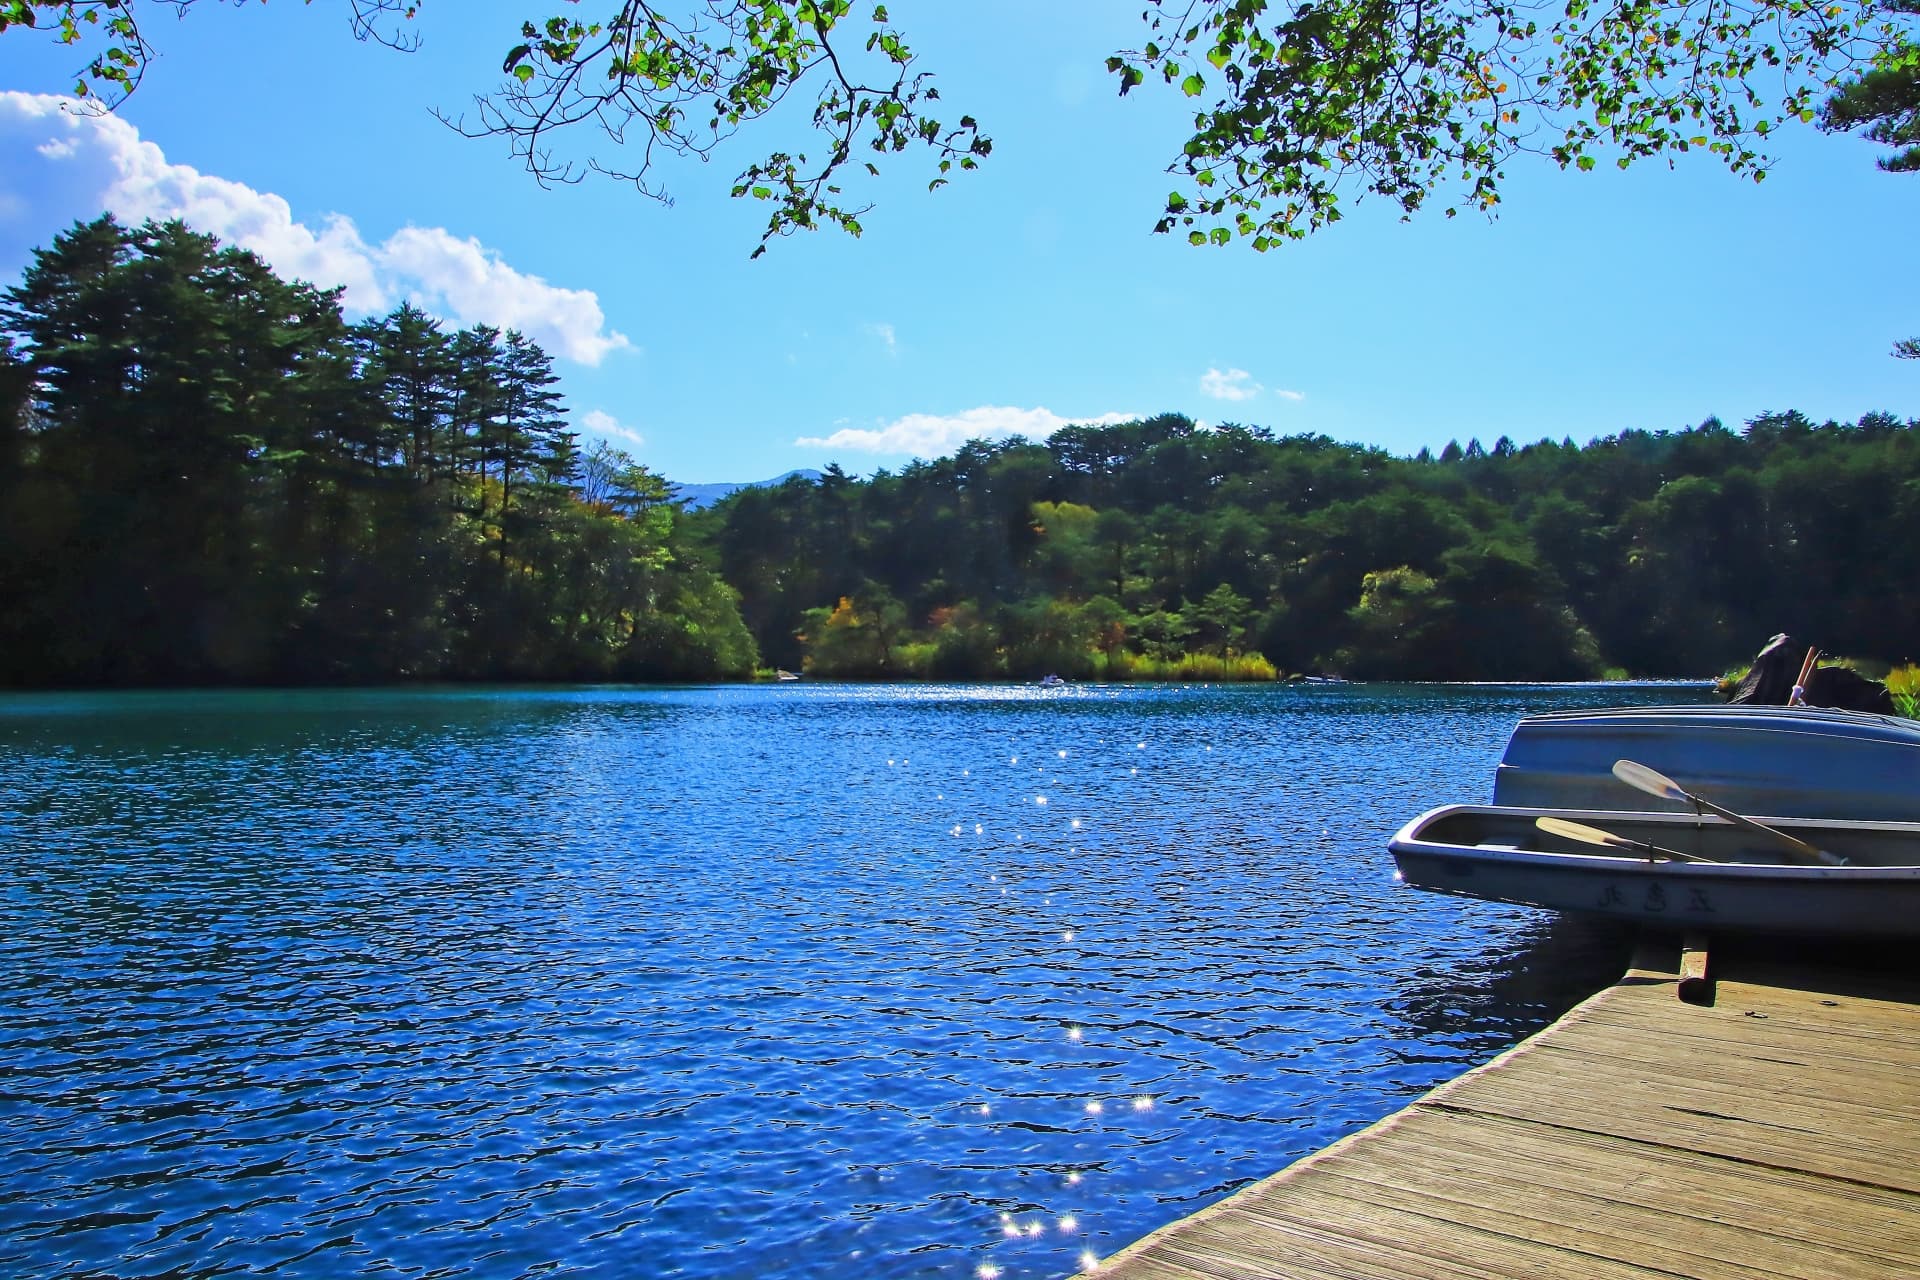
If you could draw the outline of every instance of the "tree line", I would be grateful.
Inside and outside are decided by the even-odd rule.
[[[763,652],[778,663],[846,675],[968,678],[1260,676],[1263,667],[1365,678],[1498,680],[1710,675],[1750,656],[1777,630],[1818,638],[1829,651],[1904,659],[1920,634],[1920,603],[1901,550],[1920,545],[1920,423],[1883,414],[1821,425],[1793,412],[1761,415],[1736,433],[1714,419],[1680,432],[1630,430],[1588,443],[1477,441],[1407,458],[1313,434],[1280,438],[1257,426],[1203,427],[1178,414],[1113,426],[1070,426],[1045,442],[971,442],[952,456],[859,480],[831,468],[822,480],[740,492],[695,519]]]
[[[107,216],[57,236],[0,303],[0,680],[16,685],[141,685],[461,679],[701,679],[750,672],[755,655],[730,591],[687,546],[667,482],[610,447],[583,453],[567,423],[549,356],[524,335],[480,325],[452,333],[413,306],[349,326],[334,292],[281,280],[258,258],[173,222],[126,228]]]
[[[349,325],[334,292],[280,280],[261,260],[173,222],[126,228],[106,216],[56,237],[0,301],[0,682],[18,686],[359,682],[454,679],[636,680],[741,678],[764,665],[858,678],[1264,678],[1298,672],[1403,679],[1537,679],[1710,674],[1751,655],[1776,630],[1817,639],[1828,651],[1910,659],[1920,616],[1901,550],[1920,545],[1920,423],[1883,414],[1819,425],[1792,411],[1674,431],[1630,430],[1592,441],[1472,442],[1417,456],[1169,414],[1120,425],[1067,427],[1047,440],[972,441],[950,456],[859,479],[840,470],[736,493],[706,511],[686,511],[665,480],[606,444],[582,451],[547,354],[523,335],[480,325],[452,332],[413,306]]]

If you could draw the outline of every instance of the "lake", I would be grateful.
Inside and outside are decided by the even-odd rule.
[[[1395,884],[1386,839],[1422,808],[1488,798],[1494,762],[1516,718],[1534,709],[1701,700],[1701,687],[1565,686],[1066,687],[834,685],[22,695],[0,704],[0,1273],[12,1276],[804,1277],[1060,1277],[1368,1123],[1540,1027],[1620,972],[1623,937],[1535,912],[1416,893]]]

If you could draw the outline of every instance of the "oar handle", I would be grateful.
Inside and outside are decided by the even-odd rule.
[[[1819,647],[1810,647],[1807,653],[1799,676],[1791,690],[1789,698],[1789,705],[1806,705],[1805,696],[1805,686],[1816,665],[1820,652]]]
[[[1846,865],[1841,859],[1787,833],[1723,807],[1696,795],[1691,795],[1691,800],[1702,808],[1719,816],[1745,829],[1768,838],[1779,847],[1793,851],[1808,862],[1833,866]]]

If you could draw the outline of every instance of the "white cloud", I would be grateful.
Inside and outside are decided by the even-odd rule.
[[[952,415],[911,414],[876,429],[844,428],[824,437],[802,437],[795,441],[796,446],[841,449],[870,453],[930,457],[944,456],[972,438],[997,439],[1018,435],[1041,441],[1067,425],[1110,425],[1139,419],[1138,413],[1116,413],[1068,418],[1062,417],[1043,407],[1030,409],[984,405]]]
[[[863,331],[880,339],[890,355],[897,352],[897,338],[894,326],[890,323],[881,322],[868,324],[863,326]]]
[[[516,270],[474,238],[462,239],[443,229],[406,227],[384,241],[374,258],[390,279],[413,282],[409,294],[418,304],[470,324],[478,320],[518,330],[586,365],[598,365],[608,353],[632,346],[623,334],[605,331],[605,319],[595,293],[550,285]]]
[[[368,243],[350,217],[331,213],[316,227],[297,220],[284,198],[168,161],[161,150],[121,117],[91,113],[68,98],[0,91],[0,157],[38,156],[38,164],[8,163],[10,191],[0,191],[0,209],[14,209],[21,195],[56,182],[86,197],[82,207],[107,209],[126,222],[174,218],[261,256],[282,274],[326,287],[345,286],[344,306],[352,315],[386,312],[404,298],[460,326],[481,323],[519,329],[557,356],[590,366],[634,344],[609,328],[594,292],[559,287],[509,266],[495,250],[441,228],[405,227],[375,246]]]
[[[645,447],[646,441],[641,433],[623,424],[611,414],[599,409],[592,409],[581,415],[578,420],[581,430],[585,433],[613,441],[623,442],[633,447]]]
[[[1296,390],[1274,389],[1273,395],[1291,402],[1302,402],[1307,398],[1305,393]]]
[[[1256,397],[1264,388],[1254,381],[1247,371],[1240,369],[1222,370],[1210,367],[1200,379],[1199,387],[1202,393],[1212,398],[1231,401],[1244,401]]]

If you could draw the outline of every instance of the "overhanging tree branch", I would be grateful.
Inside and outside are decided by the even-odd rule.
[[[1914,0],[1148,0],[1145,44],[1107,59],[1123,95],[1153,76],[1196,103],[1191,136],[1167,169],[1178,180],[1154,228],[1209,245],[1245,239],[1262,251],[1341,219],[1350,198],[1386,196],[1407,218],[1441,195],[1447,212],[1497,209],[1508,163],[1526,156],[1581,170],[1704,149],[1737,174],[1765,177],[1767,140],[1779,125],[1814,121],[1819,97],[1858,76],[1857,101],[1829,103],[1827,123],[1905,148],[1888,166],[1920,165],[1913,112],[1886,114],[1877,93],[1914,73]],[[607,175],[667,202],[661,162],[708,158],[743,129],[766,129],[794,93],[812,94],[811,127],[818,149],[778,148],[738,172],[731,194],[768,202],[770,213],[756,256],[776,237],[831,224],[858,236],[868,206],[845,193],[846,176],[915,146],[932,153],[931,189],[978,165],[992,147],[970,115],[951,128],[932,114],[940,96],[881,4],[859,18],[851,0],[568,0],[568,11],[523,26],[502,63],[503,80],[464,115],[440,117],[468,136],[498,139],[543,184]],[[140,0],[0,0],[0,26],[42,26],[69,43],[97,26],[111,38],[85,77],[111,102],[136,86],[150,52],[132,14]],[[355,33],[397,45],[416,1],[350,0]],[[144,0],[183,12],[196,0]]]
[[[197,0],[82,0],[0,0],[0,33],[15,27],[43,30],[61,44],[76,45],[90,35],[105,39],[106,47],[92,57],[76,75],[74,95],[110,110],[138,87],[154,51],[143,35],[139,14],[146,8],[168,7],[182,18]],[[355,37],[406,51],[417,46],[417,39],[394,22],[413,19],[419,6],[417,0],[350,0],[350,22]]]
[[[1201,102],[1190,139],[1168,170],[1186,184],[1171,194],[1156,231],[1185,230],[1193,243],[1225,244],[1245,236],[1261,251],[1339,220],[1345,193],[1387,195],[1409,216],[1442,189],[1462,190],[1445,212],[1495,209],[1507,162],[1529,154],[1584,171],[1609,156],[1617,165],[1704,148],[1737,173],[1766,176],[1765,140],[1782,122],[1811,122],[1816,96],[1899,41],[1904,29],[1894,10],[1869,0],[1567,0],[1564,5],[1508,0],[1312,0],[1286,5],[1257,0],[1150,0],[1147,43],[1108,59],[1123,95],[1152,76]]]
[[[708,0],[679,22],[643,0],[624,0],[603,23],[558,16],[522,27],[523,40],[506,54],[504,84],[475,100],[473,118],[447,121],[468,136],[506,138],[513,152],[541,182],[571,182],[595,172],[627,182],[652,199],[670,199],[654,172],[658,155],[705,160],[730,137],[775,113],[793,92],[812,82],[820,86],[810,121],[827,154],[811,162],[807,153],[777,150],[740,172],[731,194],[773,204],[757,257],[772,238],[830,223],[858,236],[867,206],[847,203],[839,178],[862,142],[875,155],[898,153],[917,143],[935,155],[937,188],[955,167],[971,171],[992,147],[970,116],[950,130],[928,111],[939,95],[881,5],[864,21],[850,17],[851,0]],[[561,154],[553,145],[564,131],[589,121],[615,147],[638,145],[637,163],[603,160],[591,143],[580,160]],[[869,159],[862,167],[875,176],[879,166]]]

